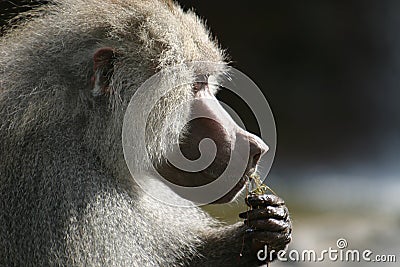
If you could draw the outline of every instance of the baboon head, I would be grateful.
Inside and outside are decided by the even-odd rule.
[[[218,82],[220,78],[228,75],[223,53],[210,38],[204,26],[194,14],[183,12],[179,7],[170,5],[155,14],[150,13],[148,24],[137,26],[133,20],[114,34],[125,41],[121,43],[113,41],[102,47],[97,47],[92,56],[93,72],[90,80],[91,96],[94,100],[95,110],[93,131],[100,132],[102,143],[98,143],[102,158],[111,165],[110,168],[121,167],[121,157],[111,155],[121,155],[120,138],[123,116],[128,129],[124,136],[130,140],[125,147],[125,159],[134,171],[133,176],[140,176],[140,172],[154,174],[155,171],[159,177],[175,185],[185,187],[196,187],[206,185],[222,177],[235,181],[234,186],[213,202],[222,203],[232,200],[244,186],[248,175],[256,171],[256,166],[261,156],[269,149],[261,139],[239,127],[219,103],[215,96],[219,89]],[[153,75],[159,75],[151,84],[142,90],[138,89]],[[114,158],[119,158],[118,163],[109,160]],[[100,124],[108,126],[103,129],[99,128]],[[127,106],[134,105],[133,109]]]

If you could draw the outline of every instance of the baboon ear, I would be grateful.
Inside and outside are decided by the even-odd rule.
[[[114,65],[117,58],[117,54],[113,48],[109,47],[105,47],[97,50],[94,54],[93,59],[94,73],[91,79],[92,88],[92,92],[93,96],[98,96],[106,94],[112,94],[112,89],[110,85],[111,78],[113,74],[114,70]]]

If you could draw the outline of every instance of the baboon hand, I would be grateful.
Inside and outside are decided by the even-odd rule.
[[[265,251],[265,245],[268,253],[267,261],[271,261],[275,258],[278,251],[284,250],[291,239],[292,226],[288,210],[283,200],[277,196],[268,194],[260,195],[250,194],[246,199],[246,204],[252,209],[250,210],[239,214],[239,217],[245,219],[244,222],[248,227],[245,234],[246,239],[250,241],[252,253],[256,253],[261,250]],[[269,253],[273,250],[276,252],[271,253],[271,257]]]

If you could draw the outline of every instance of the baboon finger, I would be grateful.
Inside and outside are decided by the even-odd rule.
[[[288,211],[286,207],[287,206],[282,206],[276,207],[272,206],[268,206],[264,208],[255,209],[243,212],[239,214],[239,217],[243,219],[253,220],[258,219],[274,218],[279,219],[286,219],[288,215]]]
[[[266,220],[265,219],[261,220],[245,220],[244,223],[255,230],[266,230],[270,232],[288,232],[292,228],[291,227],[290,223],[286,222],[286,221],[274,219],[271,218]]]
[[[266,206],[280,206],[285,204],[285,202],[280,197],[270,194],[266,194],[262,195],[249,195],[245,200],[247,205],[253,208],[261,207]]]

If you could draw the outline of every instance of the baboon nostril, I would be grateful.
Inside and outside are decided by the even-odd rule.
[[[254,136],[249,136],[248,138],[250,145],[250,149],[249,162],[250,166],[248,167],[254,168],[259,162],[261,158],[268,150],[268,146],[260,139]]]
[[[258,153],[254,155],[253,158],[253,164],[257,164],[261,156],[261,153]]]

